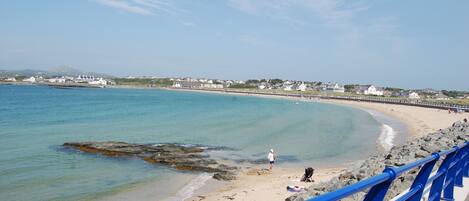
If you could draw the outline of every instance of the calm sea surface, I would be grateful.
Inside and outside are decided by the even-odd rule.
[[[136,159],[113,159],[61,149],[60,145],[69,141],[113,140],[140,143],[161,143],[170,142],[216,146],[225,146],[236,149],[225,153],[225,157],[257,159],[264,158],[269,148],[274,148],[279,155],[280,165],[310,164],[318,166],[328,164],[345,162],[362,158],[374,150],[382,126],[370,114],[353,108],[317,103],[298,102],[286,100],[252,97],[158,90],[118,89],[60,89],[38,86],[22,86],[0,85],[0,200],[78,200],[95,198],[120,189],[151,180],[163,180],[168,181],[185,174],[162,167],[152,165]],[[157,191],[166,192],[163,184]]]

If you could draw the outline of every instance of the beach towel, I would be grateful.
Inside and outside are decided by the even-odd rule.
[[[286,187],[287,191],[292,192],[301,192],[304,188],[305,187],[295,186],[288,186]]]

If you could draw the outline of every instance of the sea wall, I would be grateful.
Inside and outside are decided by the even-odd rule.
[[[454,146],[462,144],[469,139],[469,123],[461,122],[455,122],[452,126],[434,133],[431,133],[423,137],[412,140],[402,145],[393,147],[388,153],[378,153],[370,157],[364,161],[358,163],[343,173],[329,181],[316,184],[307,188],[305,192],[296,194],[287,198],[286,201],[301,201],[324,193],[333,191],[352,184],[364,179],[380,174],[386,166],[401,166],[407,163],[415,161],[426,157],[435,152],[449,149]],[[386,200],[396,196],[400,193],[409,188],[418,172],[418,168],[401,175],[395,179],[387,194]],[[344,200],[362,200],[366,192],[360,192]]]

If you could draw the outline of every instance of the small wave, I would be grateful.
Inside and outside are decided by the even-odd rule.
[[[391,149],[394,146],[393,141],[395,137],[396,134],[392,127],[386,124],[382,124],[382,129],[378,140],[382,147],[387,151]]]
[[[197,190],[204,186],[206,182],[207,181],[212,178],[212,175],[208,173],[203,173],[193,179],[180,190],[177,192],[175,196],[170,197],[164,200],[167,201],[182,201],[187,199],[193,196],[196,190]]]

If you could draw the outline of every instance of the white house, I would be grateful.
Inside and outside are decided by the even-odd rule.
[[[87,82],[91,85],[107,85],[107,81],[102,78],[99,78],[99,79],[91,81],[89,81]]]
[[[297,86],[296,89],[298,91],[306,91],[307,85],[302,82],[302,83]]]
[[[336,83],[332,84],[326,84],[325,88],[323,88],[323,91],[329,92],[344,93],[345,91],[345,90],[344,86],[337,84],[339,83]]]
[[[16,82],[16,78],[14,77],[9,77],[5,80],[11,82]]]
[[[76,80],[79,81],[88,82],[97,80],[98,79],[93,76],[89,75],[79,75]],[[128,78],[131,79],[133,78]]]
[[[185,81],[178,81],[174,82],[173,87],[176,88],[201,88],[202,86],[202,84],[200,82],[196,81],[187,81],[183,80]]]
[[[53,78],[47,79],[48,82],[55,83],[64,83],[66,82],[66,78],[64,77],[59,78],[57,77],[58,78]]]
[[[221,89],[225,87],[221,84],[206,83],[202,83],[201,86],[203,88],[210,88]]]
[[[409,92],[408,98],[413,99],[420,99],[420,98],[419,94],[415,92],[411,92],[410,94]]]
[[[24,82],[31,82],[32,83],[37,82],[37,79],[36,78],[32,76],[33,77],[23,79]]]
[[[359,88],[358,94],[370,95],[374,95],[381,96],[384,94],[384,90],[380,87],[376,87],[373,85],[360,85]]]
[[[449,100],[449,97],[440,92],[441,93],[437,93],[433,98],[437,100]]]
[[[261,84],[257,87],[260,89],[265,89],[266,87],[266,85],[265,84]]]
[[[284,85],[283,89],[286,91],[292,91],[293,89],[293,85],[289,84],[285,85]]]

